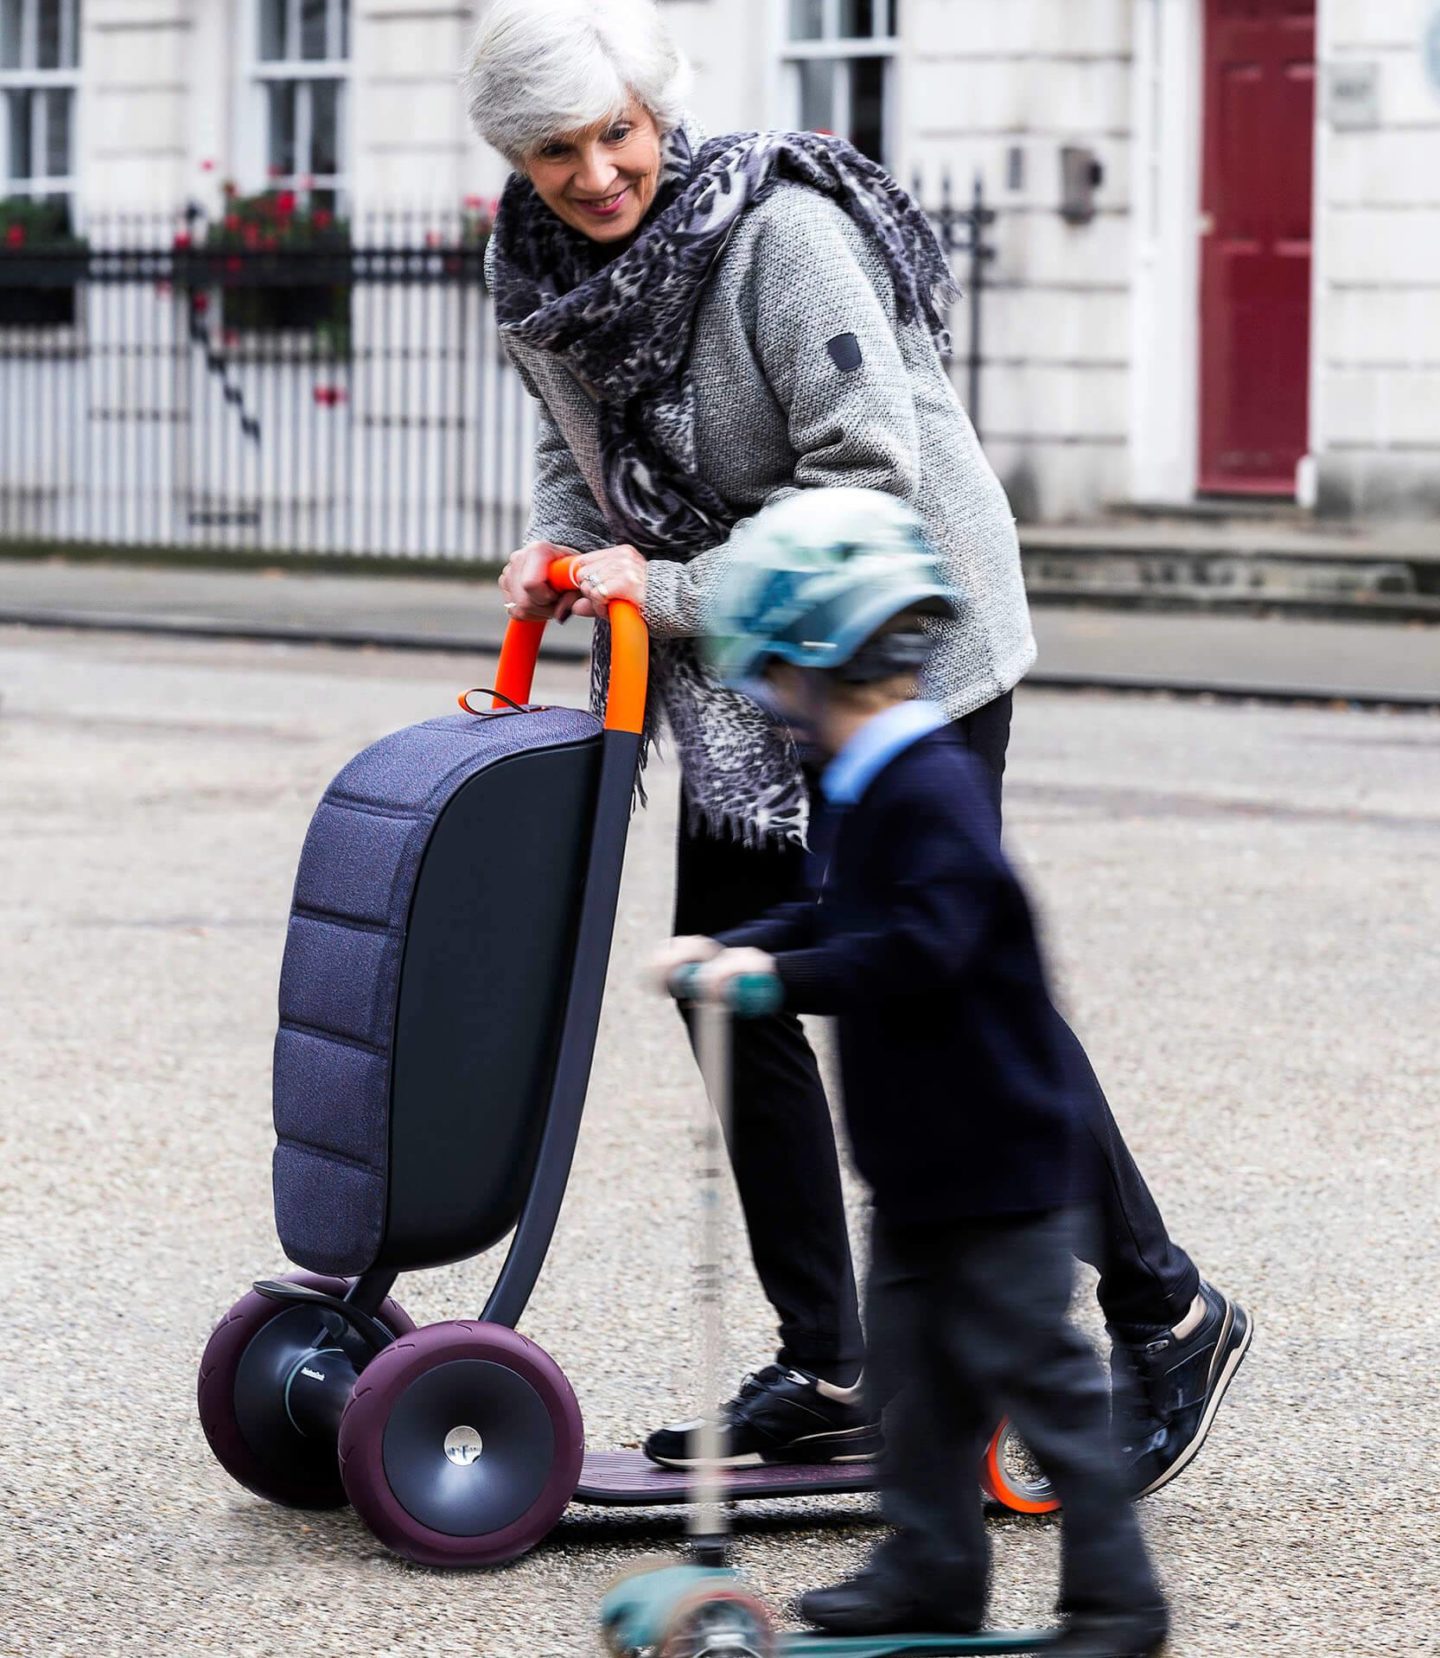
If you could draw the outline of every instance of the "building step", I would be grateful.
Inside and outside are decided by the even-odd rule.
[[[1242,611],[1276,608],[1315,614],[1356,615],[1373,619],[1440,620],[1440,533],[1424,529],[1384,535],[1291,529],[1273,521],[1180,524],[1114,520],[1102,524],[1075,526],[1022,526],[1020,534],[1027,589],[1033,601]]]

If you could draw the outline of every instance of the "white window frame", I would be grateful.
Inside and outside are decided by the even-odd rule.
[[[73,229],[77,215],[80,65],[80,0],[60,0],[60,59],[69,67],[50,69],[34,67],[38,54],[38,23],[42,0],[21,0],[20,67],[0,69],[0,103],[5,106],[0,122],[0,194],[39,199],[62,196],[68,199]],[[67,137],[68,171],[63,174],[33,174],[12,178],[9,148],[10,118],[7,95],[12,92],[33,93],[30,141],[32,161],[44,162],[46,149],[46,112],[50,92],[68,93],[69,117]]]
[[[351,160],[353,153],[351,122],[356,6],[353,0],[327,0],[327,44],[333,46],[342,33],[342,12],[349,6],[343,33],[349,54],[343,58],[304,59],[300,57],[300,0],[288,0],[286,57],[268,60],[260,56],[262,0],[247,0],[240,10],[244,37],[240,56],[243,85],[239,103],[242,125],[237,144],[241,188],[246,195],[268,190],[292,189],[304,205],[313,191],[334,192],[337,214],[344,214],[352,195]],[[272,176],[269,169],[270,135],[269,86],[287,82],[297,84],[295,148],[297,172]],[[324,174],[305,169],[305,163],[313,159],[313,113],[307,83],[337,82],[337,172]]]
[[[786,125],[798,129],[801,115],[800,65],[808,60],[849,61],[864,58],[886,58],[882,91],[882,164],[892,165],[895,155],[897,63],[901,47],[901,33],[880,32],[891,8],[884,0],[874,0],[874,31],[869,35],[840,35],[841,0],[822,0],[822,36],[817,39],[794,39],[790,37],[790,0],[783,0],[777,7],[779,14],[781,73]],[[850,76],[840,76],[836,84],[835,130],[841,137],[851,137]],[[898,26],[904,24],[901,9],[906,0],[892,0]]]

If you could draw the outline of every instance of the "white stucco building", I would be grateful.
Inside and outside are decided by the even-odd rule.
[[[694,107],[709,130],[794,123],[844,132],[934,199],[946,169],[963,195],[977,172],[998,215],[983,328],[985,443],[1023,515],[1080,516],[1127,498],[1185,504],[1206,493],[1293,497],[1326,511],[1424,517],[1440,512],[1440,0],[661,0],[698,73]],[[0,196],[66,196],[76,221],[122,209],[171,209],[191,198],[216,206],[224,179],[247,191],[288,184],[357,212],[380,206],[442,207],[497,192],[503,169],[468,135],[456,81],[475,5],[443,0],[0,0]]]

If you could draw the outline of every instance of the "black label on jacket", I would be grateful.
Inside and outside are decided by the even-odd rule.
[[[829,340],[826,349],[839,371],[847,373],[859,370],[862,363],[861,349],[856,334],[847,332],[836,336]]]

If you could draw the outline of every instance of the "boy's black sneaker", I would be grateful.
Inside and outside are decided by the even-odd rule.
[[[1162,1606],[1144,1612],[1106,1615],[1090,1614],[1073,1616],[1053,1644],[1046,1647],[1045,1652],[1055,1658],[1153,1658],[1163,1650],[1168,1633],[1168,1615]]]
[[[752,1466],[770,1462],[839,1463],[868,1461],[879,1453],[882,1444],[879,1427],[854,1400],[836,1400],[821,1392],[817,1378],[799,1369],[772,1364],[745,1378],[737,1395],[721,1408],[722,1467]],[[664,1467],[693,1468],[699,1459],[699,1423],[695,1421],[664,1427],[651,1434],[643,1446],[646,1457]]]
[[[799,1598],[798,1609],[803,1619],[829,1634],[858,1636],[881,1635],[921,1630],[934,1634],[974,1634],[983,1626],[983,1611],[942,1606],[905,1591],[874,1571],[862,1571],[858,1576],[835,1585],[806,1593]],[[980,1585],[976,1604],[983,1607],[984,1587]]]
[[[1129,1471],[1132,1494],[1145,1497],[1168,1483],[1194,1459],[1209,1432],[1216,1411],[1253,1337],[1253,1324],[1244,1309],[1202,1281],[1199,1293],[1206,1307],[1199,1325],[1183,1338],[1168,1330],[1145,1342],[1115,1341],[1111,1351],[1114,1402],[1113,1438]]]

